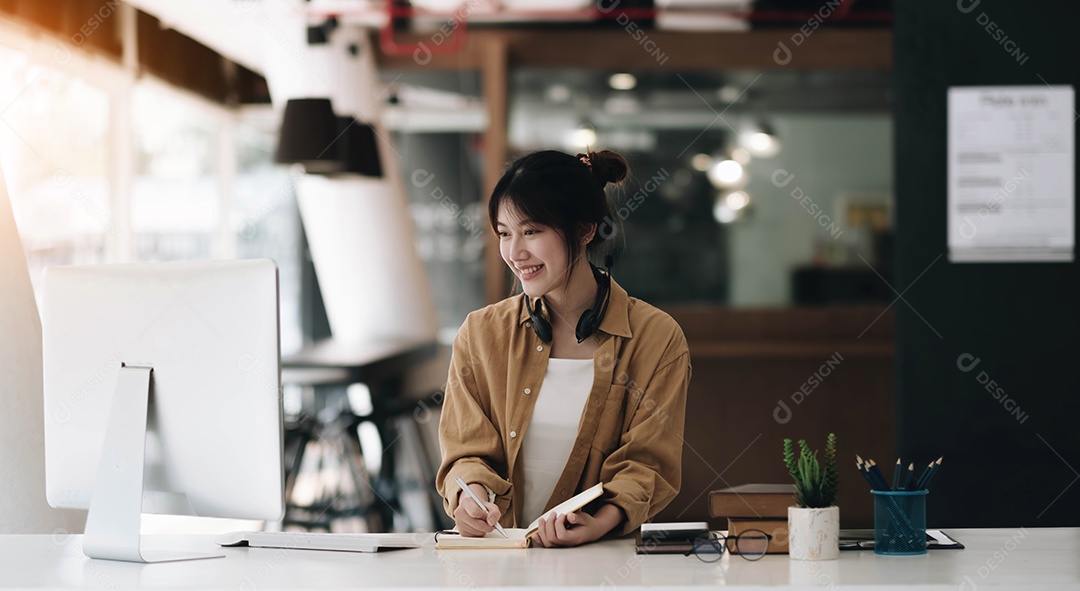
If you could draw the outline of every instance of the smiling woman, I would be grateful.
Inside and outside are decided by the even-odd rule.
[[[544,546],[576,546],[609,535],[630,533],[666,506],[678,492],[681,479],[682,438],[686,393],[690,378],[689,352],[681,328],[665,313],[631,296],[611,278],[611,258],[601,270],[588,261],[603,255],[613,234],[598,232],[598,227],[614,216],[604,188],[625,178],[629,169],[620,154],[604,151],[573,155],[544,150],[518,159],[505,170],[489,201],[489,222],[498,236],[501,256],[520,282],[523,293],[469,314],[455,341],[440,428],[443,461],[436,482],[447,510],[464,536],[485,536],[498,524],[513,528],[540,518],[535,543]],[[601,482],[605,495],[578,512],[546,515],[557,503]],[[459,478],[486,503],[459,502]]]
[[[495,197],[489,201],[489,216],[499,238],[501,256],[522,284],[526,304],[533,311],[531,299],[544,298],[546,305],[552,313],[572,313],[578,308],[584,309],[598,290],[593,281],[574,270],[588,266],[587,260],[581,256],[584,247],[596,254],[607,247],[606,241],[612,234],[597,233],[598,226],[612,221],[612,212],[603,191],[605,185],[621,181],[627,175],[627,165],[620,155],[606,151],[574,158],[557,151],[544,151],[522,158],[511,167],[495,190]],[[586,298],[580,306],[573,299],[579,292]]]

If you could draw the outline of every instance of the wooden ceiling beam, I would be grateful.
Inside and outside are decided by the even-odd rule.
[[[500,37],[507,47],[511,67],[546,69],[647,70],[786,69],[890,69],[892,64],[892,31],[884,28],[847,29],[818,29],[806,35],[797,29],[783,28],[738,32],[697,33],[646,30],[629,26],[625,29],[583,29],[563,30],[495,29],[469,30],[463,49],[455,53],[428,53],[422,50],[406,56],[387,55],[380,50],[377,57],[380,68],[408,70],[480,70],[484,66],[483,49],[491,37]],[[429,36],[402,33],[398,37],[398,43],[435,48]]]
[[[139,67],[170,83],[226,105],[269,102],[269,92],[263,76],[227,59],[215,50],[177,31],[162,27],[158,19],[144,12],[136,11]],[[100,55],[118,64],[122,63],[124,53],[120,11],[127,7],[117,0],[0,0],[0,17],[55,37],[58,51],[84,51]]]

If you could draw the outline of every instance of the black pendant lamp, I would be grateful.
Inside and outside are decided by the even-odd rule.
[[[357,174],[374,177],[382,177],[382,171],[377,142],[377,138],[373,125],[349,117],[338,117],[339,139],[337,143],[338,149],[338,157],[343,167],[341,172]]]
[[[339,157],[338,136],[340,132],[338,118],[334,115],[330,100],[325,98],[289,99],[286,105],[275,160],[279,163],[299,163],[304,165],[306,172],[314,174],[325,174],[343,171],[343,163]]]

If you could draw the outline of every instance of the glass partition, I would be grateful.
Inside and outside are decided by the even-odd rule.
[[[888,99],[888,73],[871,71],[665,72],[618,72],[527,70],[514,73],[511,92],[510,145],[515,154],[550,148],[576,153],[589,147],[615,150],[629,158],[634,175],[622,188],[616,213],[624,228],[617,242],[616,277],[631,293],[653,303],[767,307],[885,300],[892,293],[876,274],[890,274],[892,158],[892,133]]]

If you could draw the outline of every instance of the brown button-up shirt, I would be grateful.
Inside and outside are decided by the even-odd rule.
[[[685,404],[691,369],[687,344],[681,328],[668,314],[629,295],[613,280],[609,306],[597,333],[601,342],[594,354],[594,379],[570,456],[544,511],[600,481],[605,485],[604,500],[621,508],[628,519],[615,533],[630,533],[667,506],[680,490]],[[551,347],[536,336],[521,294],[469,314],[455,340],[439,430],[443,461],[435,481],[449,515],[453,515],[458,499],[457,476],[469,483],[481,483],[495,493],[505,527],[522,527],[524,468],[522,464],[522,444],[546,370]]]

